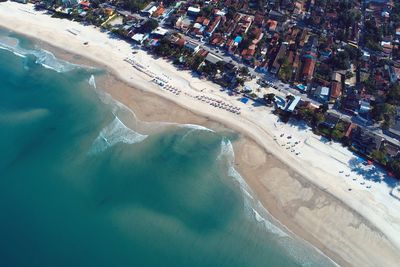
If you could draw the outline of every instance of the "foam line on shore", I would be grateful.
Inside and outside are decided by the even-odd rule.
[[[95,89],[97,89],[95,78],[93,74],[90,76],[90,77],[88,82],[90,86],[91,86]]]
[[[287,237],[288,235],[278,227],[273,224],[267,219],[263,218],[257,210],[257,208],[253,192],[252,191],[244,179],[234,167],[234,158],[235,160],[234,150],[231,141],[226,138],[222,138],[221,143],[221,149],[217,159],[221,161],[225,161],[228,165],[228,176],[234,179],[234,180],[239,186],[243,194],[245,208],[248,214],[249,214],[255,219],[259,222],[264,222],[265,228],[268,231],[277,235],[281,237]],[[247,211],[251,211],[250,213]]]
[[[178,126],[184,128],[188,128],[194,130],[202,131],[215,132],[215,131],[211,129],[200,125],[192,124],[178,124]]]
[[[158,131],[163,129],[166,127],[174,127],[185,128],[191,130],[187,134],[197,131],[205,131],[214,133],[214,130],[201,125],[195,124],[186,123],[182,124],[174,122],[168,122],[158,121],[148,122],[140,120],[132,109],[115,99],[108,93],[101,89],[97,87],[95,76],[91,75],[88,81],[89,85],[95,90],[98,96],[102,102],[108,105],[113,105],[113,113],[116,114],[120,111],[125,111],[130,114],[133,118],[133,120],[137,126],[140,125],[142,129],[152,130],[157,129]]]
[[[304,240],[300,240],[293,238],[296,235],[280,223],[265,209],[261,202],[254,197],[254,193],[240,174],[234,167],[234,163],[235,155],[232,143],[227,138],[223,138],[221,142],[221,150],[217,158],[219,161],[226,161],[228,165],[228,176],[234,179],[234,180],[238,185],[243,195],[244,207],[246,214],[261,224],[266,231],[275,235],[278,237],[278,242],[282,244],[289,253],[300,262],[302,266],[307,266],[309,262],[310,257],[323,257],[335,266],[339,266],[336,262],[310,243]],[[306,253],[308,248],[312,248],[315,254]],[[296,242],[301,243],[302,247],[294,243]],[[306,257],[303,255],[309,255]]]
[[[391,202],[384,195],[377,191],[367,192],[359,190],[348,193],[347,189],[349,185],[354,186],[337,175],[325,171],[313,166],[314,158],[322,163],[326,162],[324,157],[319,158],[315,153],[303,153],[298,157],[293,157],[280,148],[271,140],[274,133],[269,116],[256,110],[249,112],[245,110],[242,115],[233,121],[214,110],[210,111],[188,98],[183,93],[180,97],[174,98],[165,97],[181,106],[197,113],[216,120],[242,132],[289,166],[319,188],[329,188],[329,192],[343,204],[355,210],[362,204],[364,208],[358,212],[381,231],[385,237],[389,237],[394,243],[398,244],[397,232],[398,228],[395,223],[397,206]],[[0,13],[2,13],[2,26],[32,37],[41,39],[61,49],[66,49],[71,52],[109,66],[123,80],[138,88],[144,88],[143,84],[148,84],[146,79],[141,80],[140,74],[135,70],[128,70],[127,65],[122,61],[131,51],[123,44],[117,44],[115,40],[106,39],[106,35],[91,27],[82,27],[82,34],[73,38],[67,33],[67,38],[63,38],[65,34],[65,28],[73,28],[82,26],[75,22],[56,19],[46,15],[42,15],[32,10],[36,14],[34,18],[28,14],[22,14],[16,7],[20,4],[9,2],[1,3]],[[361,229],[357,229],[357,235],[348,242],[339,243],[336,238],[327,238],[336,232],[325,229],[329,232],[322,237],[330,240],[321,239],[321,231],[306,230],[305,232],[314,235],[315,239],[322,240],[323,244],[318,246],[323,250],[334,252],[341,262],[353,262],[359,265],[377,264],[382,259],[391,259],[385,262],[398,262],[398,258],[389,246],[374,246],[374,242],[363,242],[367,233]],[[187,84],[182,84],[187,81],[200,86],[193,86],[192,90],[201,90],[207,82],[199,80],[193,81],[189,73],[181,72],[173,78],[179,81],[181,88],[187,88]],[[161,58],[156,61],[139,51],[135,57],[139,60],[147,60],[148,64],[156,64],[153,70],[172,71]],[[313,211],[308,221],[321,221],[322,215]],[[388,252],[388,257],[372,257],[373,252],[378,252],[381,247],[383,252]],[[164,95],[149,85],[149,91],[163,97]],[[90,46],[83,49],[82,42],[90,40]],[[345,231],[346,227],[340,227],[341,232],[346,235],[352,231]],[[330,146],[323,146],[321,151],[331,151]],[[334,224],[329,228],[335,230],[339,224]],[[359,246],[353,246],[352,242],[360,241]],[[122,49],[119,53],[115,48],[116,44]],[[354,251],[360,252],[361,257],[356,257]],[[307,227],[293,217],[293,220],[303,226]],[[321,246],[329,242],[330,246]],[[218,94],[217,90],[212,94]],[[391,214],[386,212],[392,210]],[[343,221],[341,217],[339,221]]]
[[[67,72],[80,67],[78,65],[56,58],[54,54],[46,50],[42,49],[28,49],[22,48],[19,44],[18,38],[8,37],[9,36],[0,38],[0,48],[11,52],[16,55],[20,57],[25,58],[29,55],[35,56],[35,63],[39,64],[48,69],[50,69],[60,73]]]

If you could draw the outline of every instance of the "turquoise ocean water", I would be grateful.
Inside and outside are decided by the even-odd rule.
[[[0,205],[0,266],[38,266],[42,267],[67,266],[304,266],[330,266],[330,262],[310,247],[296,240],[271,222],[267,214],[246,192],[247,188],[243,180],[232,166],[233,152],[230,140],[236,137],[190,125],[147,124],[136,121],[133,113],[101,91],[101,85],[94,83],[102,71],[81,67],[59,60],[27,39],[2,29],[0,36]]]

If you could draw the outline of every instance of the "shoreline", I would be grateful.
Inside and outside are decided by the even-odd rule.
[[[90,58],[90,53],[82,55],[83,51],[76,50],[71,46],[71,52],[67,49],[66,53],[77,54],[82,58],[88,56],[88,60],[97,62],[113,74],[124,83],[128,83],[125,89],[121,90],[121,85],[110,94],[134,111],[141,120],[146,120],[143,116],[150,114],[154,116],[153,108],[136,111],[134,107],[141,101],[134,102],[135,93],[140,90],[147,99],[159,98],[159,103],[166,101],[163,107],[156,106],[163,111],[175,110],[174,122],[207,125],[211,120],[231,128],[244,136],[238,143],[234,144],[236,167],[243,176],[257,197],[274,218],[301,238],[312,244],[340,265],[375,265],[380,263],[388,266],[395,265],[397,258],[396,251],[383,236],[374,224],[370,223],[355,211],[356,207],[348,207],[348,203],[340,199],[340,195],[324,190],[324,186],[314,183],[304,174],[308,171],[301,170],[302,166],[286,157],[281,148],[273,142],[273,134],[267,132],[242,116],[220,114],[202,104],[189,99],[176,98],[150,84],[143,74],[135,71],[130,65],[120,59],[110,59],[109,64],[116,63],[115,69],[125,68],[125,72],[114,70],[106,64],[105,57],[98,56],[99,62],[95,60],[100,49],[95,50]],[[57,39],[67,38],[72,36],[60,31],[55,37],[42,36],[42,29],[36,28],[36,32],[32,32],[30,38],[36,39],[40,35],[43,43],[49,42],[54,48],[59,43],[59,49],[64,49],[61,39],[57,44]],[[355,241],[346,240],[342,235],[353,235]],[[358,225],[358,228],[343,230],[349,224]],[[214,90],[219,90],[205,81],[199,81]],[[322,173],[318,170],[310,172],[309,176]],[[11,30],[26,35],[21,28]],[[74,45],[84,47],[79,39]],[[159,121],[166,112],[159,112]],[[368,242],[380,242],[375,244],[362,244]],[[180,109],[172,108],[171,102]],[[0,25],[7,24],[0,19]],[[322,208],[317,205],[321,203],[325,203]],[[36,27],[29,24],[32,31]],[[187,86],[192,86],[192,82],[187,82]],[[376,251],[381,251],[380,255],[375,255]],[[144,52],[139,55],[145,59]],[[54,20],[47,15],[47,20]],[[18,23],[24,24],[23,18],[18,18],[23,20]],[[135,79],[128,79],[133,74]],[[113,51],[103,51],[111,54]],[[194,120],[192,116],[200,117]],[[66,20],[62,22],[73,23]],[[93,46],[91,40],[89,46]],[[189,117],[189,121],[183,121]]]
[[[106,69],[106,73],[102,75],[96,84],[101,84],[100,89],[109,94],[116,100],[127,106],[135,115],[139,121],[146,122],[165,122],[183,124],[194,124],[203,126],[218,131],[232,131],[232,129],[220,122],[199,114],[181,106],[175,102],[143,89],[134,87],[119,77],[119,75],[110,67],[83,57],[79,59],[73,58],[77,55],[67,51],[53,46],[38,39],[27,37],[38,42],[40,47],[52,52],[59,58],[80,65]],[[283,217],[275,203],[268,207],[267,211],[268,215],[272,217],[273,224],[277,224],[286,232],[290,234],[290,238],[294,239],[321,254],[334,264],[340,266],[350,265],[334,253],[327,250],[326,248],[310,235],[288,221],[284,224],[274,216]],[[287,167],[284,163],[265,150],[245,133],[238,131],[239,136],[238,140],[231,142],[235,153],[235,167],[250,187],[256,198],[259,199],[258,195],[247,177],[246,173],[252,173],[252,171],[242,165],[248,164],[244,158],[236,156],[247,146],[257,150],[261,150],[262,156],[273,157],[270,165],[283,170]],[[268,202],[275,200],[271,196],[267,196]],[[251,157],[260,157],[259,151]],[[140,101],[132,100],[139,98],[145,101]],[[265,206],[263,200],[263,208],[267,208]],[[324,250],[319,250],[321,246]]]

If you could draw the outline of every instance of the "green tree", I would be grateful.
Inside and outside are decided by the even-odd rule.
[[[133,12],[136,12],[144,8],[150,1],[146,0],[123,0],[122,3],[123,7]]]
[[[244,76],[245,76],[249,75],[249,71],[248,67],[244,66],[240,69],[240,73]]]
[[[211,15],[211,14],[213,7],[212,5],[206,5],[201,11],[201,15],[205,17],[210,17]]]
[[[244,85],[244,79],[242,78],[237,78],[236,80],[238,81],[236,82],[242,86]]]
[[[387,161],[386,156],[386,152],[382,150],[373,150],[371,153],[371,157],[376,161],[384,165],[386,165]]]
[[[322,113],[318,112],[314,112],[313,114],[313,118],[312,122],[313,126],[317,126],[324,121],[325,121],[325,115]]]
[[[295,97],[293,95],[289,94],[286,96],[287,103],[288,102],[289,102],[293,101]]]
[[[189,56],[186,61],[188,65],[189,65],[191,69],[196,70],[198,69],[200,65],[203,61],[204,60],[201,56],[197,55],[193,55],[195,56]]]
[[[395,119],[395,115],[396,117],[397,111],[396,106],[389,104],[385,103],[382,110],[383,114],[382,113],[384,121],[382,127],[385,129],[387,129],[394,125]]]
[[[225,62],[223,61],[218,61],[216,64],[217,69],[221,71],[223,71],[225,67]]]
[[[200,71],[205,73],[211,76],[214,76],[217,72],[217,66],[215,64],[207,63],[205,64],[204,64],[200,67]]]
[[[279,76],[282,80],[286,82],[290,80],[292,75],[293,69],[287,58],[281,58],[280,60],[282,59],[282,63],[280,63],[281,65],[279,72]]]
[[[151,19],[147,20],[142,26],[141,29],[140,29],[142,33],[148,33],[152,31],[157,28],[159,24],[158,24],[157,20]]]
[[[304,106],[300,106],[302,107],[298,108],[298,116],[302,119],[306,121],[308,123],[312,123],[313,121],[314,115],[314,111]]]
[[[369,19],[365,21],[364,26],[364,35],[363,33],[364,42],[368,48],[369,48],[373,50],[381,50],[381,48],[379,44],[382,40],[382,29],[378,28],[375,22],[375,19]]]
[[[329,107],[328,103],[323,103],[325,104],[320,105],[318,109],[319,112],[326,113],[328,111]]]
[[[346,128],[345,125],[346,124],[342,121],[338,122],[333,130],[332,129],[331,137],[336,140],[340,140],[344,137]]]
[[[340,140],[344,137],[344,133],[343,132],[336,129],[333,129],[331,135],[332,139],[336,140]]]
[[[392,160],[389,164],[389,166],[390,168],[397,177],[400,177],[400,161],[399,159],[396,159]]]
[[[349,68],[350,66],[350,59],[349,55],[347,51],[340,51],[331,58],[330,63],[333,68],[338,69],[345,70]]]
[[[239,43],[238,47],[241,52],[244,49],[246,49],[251,45],[252,41],[251,39],[246,37],[247,36],[243,36],[243,38],[241,42]]]
[[[273,102],[275,98],[275,94],[273,93],[269,93],[264,95],[264,100],[268,102],[269,103]]]
[[[159,41],[158,46],[157,45],[154,49],[155,53],[161,56],[166,56],[171,55],[171,54],[173,50],[171,49],[170,42],[165,38],[163,38]]]
[[[398,84],[391,86],[388,93],[387,98],[387,102],[391,104],[398,105],[400,105],[400,85]]]

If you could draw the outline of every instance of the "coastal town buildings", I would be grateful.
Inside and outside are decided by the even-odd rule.
[[[294,1],[238,2],[229,0],[204,2],[196,0],[178,2],[168,1],[136,1],[128,2],[113,0],[104,1],[56,2],[35,0],[37,8],[47,8],[62,16],[103,27],[133,43],[140,45],[152,53],[171,58],[173,62],[183,68],[193,69],[201,75],[235,91],[244,90],[244,82],[257,78],[275,94],[289,94],[320,107],[321,115],[318,119],[326,123],[311,123],[318,133],[318,125],[331,125],[329,113],[339,114],[339,120],[358,127],[350,130],[340,129],[340,135],[336,130],[334,139],[345,143],[352,139],[351,147],[368,158],[374,157],[373,151],[380,151],[385,154],[386,160],[375,160],[400,174],[400,160],[397,165],[396,148],[400,146],[398,127],[400,119],[397,112],[400,104],[400,16],[400,2],[391,0],[351,1],[312,1],[298,0]],[[375,140],[365,136],[379,136],[382,144],[388,143],[392,145],[373,146],[372,150],[363,146],[365,140]],[[329,132],[323,129],[322,134],[331,137],[334,127]],[[304,105],[292,105],[291,113]],[[254,99],[262,102],[263,98],[258,99],[252,91]]]

